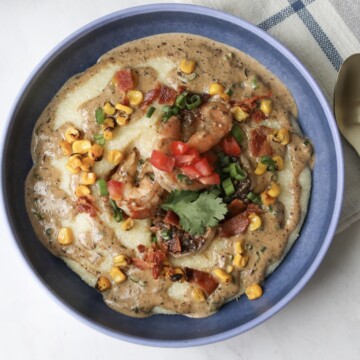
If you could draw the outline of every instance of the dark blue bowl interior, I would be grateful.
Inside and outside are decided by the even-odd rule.
[[[65,41],[48,56],[30,79],[19,99],[10,120],[4,148],[2,170],[4,198],[9,221],[19,247],[35,273],[55,296],[83,319],[110,334],[126,340],[152,345],[173,346],[182,346],[202,344],[223,339],[240,333],[256,325],[276,312],[298,292],[316,269],[330,242],[340,207],[341,189],[342,178],[341,151],[338,147],[339,141],[335,126],[327,107],[315,84],[295,59],[278,44],[251,26],[238,19],[204,8],[176,5],[159,5],[132,9],[108,16],[84,28]],[[304,133],[313,140],[316,154],[316,162],[313,172],[313,186],[309,212],[300,237],[282,264],[266,281],[264,297],[252,303],[244,298],[226,304],[216,315],[203,319],[192,319],[181,316],[155,316],[144,319],[131,318],[114,312],[103,303],[101,295],[81,281],[64,263],[50,254],[36,238],[25,210],[24,197],[24,180],[32,165],[30,154],[30,144],[35,122],[47,104],[68,78],[84,70],[95,63],[100,55],[125,42],[150,35],[167,32],[186,32],[206,36],[235,47],[247,53],[261,62],[287,85],[296,100],[299,110],[299,120]]]

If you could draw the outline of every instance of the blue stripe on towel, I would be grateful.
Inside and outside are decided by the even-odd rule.
[[[263,30],[267,31],[292,15],[297,14],[314,38],[328,59],[336,70],[339,70],[343,60],[339,53],[328,37],[306,7],[308,5],[317,0],[288,0],[290,5],[275,14],[257,25]]]

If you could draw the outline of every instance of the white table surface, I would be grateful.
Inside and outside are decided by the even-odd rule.
[[[170,358],[174,360],[188,358],[200,360],[205,359],[268,359],[300,360],[307,359],[360,359],[360,222],[336,236],[325,259],[313,278],[298,296],[281,311],[265,323],[239,336],[216,344],[184,349],[171,349],[151,348],[124,342],[95,331],[74,318],[50,298],[47,292],[32,275],[15,245],[11,235],[1,230],[0,267],[1,280],[0,293],[0,359],[68,360],[117,358],[159,360]],[[123,8],[127,2],[114,0],[102,1],[89,0],[85,1],[0,0],[0,67],[1,71],[0,90],[1,128],[4,123],[4,118],[26,78],[39,61],[59,42],[75,30],[98,17]],[[151,1],[131,1],[133,5],[145,4]],[[0,218],[0,229],[4,229],[4,219]]]

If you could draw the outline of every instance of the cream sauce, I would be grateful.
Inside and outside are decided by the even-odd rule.
[[[187,84],[193,92],[206,93],[210,83],[217,82],[233,89],[232,99],[238,100],[256,95],[263,95],[271,91],[274,108],[269,119],[262,122],[265,126],[290,129],[292,142],[285,148],[275,147],[276,154],[286,157],[284,175],[279,171],[279,181],[289,185],[280,198],[282,202],[262,214],[263,226],[259,230],[228,238],[215,238],[204,252],[186,257],[168,259],[172,265],[182,267],[188,266],[209,272],[215,267],[226,268],[234,257],[234,242],[242,238],[250,261],[242,271],[234,270],[232,274],[233,280],[230,284],[222,284],[203,302],[193,301],[191,294],[195,285],[185,282],[174,283],[165,276],[155,280],[149,271],[142,270],[130,265],[125,269],[127,280],[119,285],[113,284],[110,290],[104,293],[105,302],[114,309],[131,316],[146,316],[158,312],[184,314],[195,317],[208,316],[219,308],[223,303],[241,295],[247,286],[254,283],[262,283],[266,275],[276,267],[297,237],[306,212],[310,186],[310,173],[307,169],[312,158],[312,149],[291,122],[290,114],[296,115],[296,105],[288,89],[272,74],[255,60],[240,51],[206,38],[185,34],[164,34],[130,42],[115,49],[102,56],[98,63],[82,74],[77,75],[67,82],[44,111],[35,126],[32,144],[32,154],[34,165],[26,180],[26,200],[28,213],[39,239],[55,255],[62,258],[90,285],[94,286],[99,274],[108,277],[114,255],[122,254],[132,257],[140,256],[136,245],[150,246],[149,220],[135,220],[135,227],[128,232],[122,231],[120,225],[113,220],[113,215],[107,203],[98,196],[96,186],[92,190],[99,216],[92,218],[86,214],[80,214],[76,211],[74,190],[80,181],[80,174],[65,177],[62,173],[64,157],[58,145],[66,128],[71,124],[82,130],[84,138],[91,139],[100,130],[94,119],[94,110],[108,101],[115,103],[123,98],[110,81],[116,71],[129,66],[137,71],[139,82],[136,89],[146,92],[159,80],[175,88],[184,85],[178,70],[178,65],[183,58],[196,60],[196,78]],[[136,108],[128,125],[116,128],[113,141],[106,141],[105,156],[112,148],[128,152],[135,146],[143,158],[149,157],[156,141],[160,106],[156,104],[156,111],[151,119],[146,118],[140,107]],[[75,240],[71,245],[61,246],[56,239],[59,229],[67,225],[73,229]],[[269,175],[259,176],[251,175],[252,187],[256,192],[262,191],[269,183]],[[94,168],[99,177],[106,177],[114,167],[103,161],[96,164]],[[246,171],[253,172],[255,165],[254,159],[248,156]],[[252,125],[247,122],[243,127],[248,135]],[[245,142],[243,154],[246,158],[248,146]],[[256,77],[257,89],[252,87]]]

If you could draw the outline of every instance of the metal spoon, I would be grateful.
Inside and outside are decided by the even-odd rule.
[[[360,54],[353,54],[345,60],[339,72],[334,93],[334,112],[337,123],[342,134],[351,144],[360,155]]]

